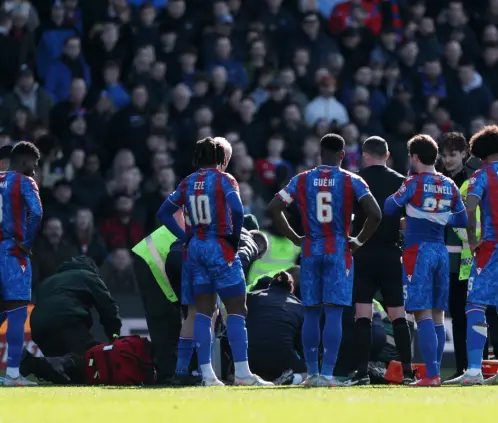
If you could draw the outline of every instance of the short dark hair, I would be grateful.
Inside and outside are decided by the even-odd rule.
[[[382,138],[378,136],[374,136],[367,138],[364,142],[362,147],[362,151],[376,157],[385,157],[389,151],[387,142]]]
[[[470,151],[471,155],[480,159],[484,160],[491,155],[498,154],[498,126],[494,125],[484,127],[481,131],[480,131],[473,135],[469,143],[470,147]]]
[[[337,134],[329,133],[322,137],[320,143],[322,152],[324,150],[335,153],[338,153],[344,150],[345,146],[345,141],[343,137]]]
[[[201,140],[197,141],[194,152],[193,166],[198,168],[204,166],[223,165],[225,162],[225,151],[223,145],[216,141],[212,137],[208,137]]]
[[[15,162],[23,157],[27,157],[34,158],[39,161],[40,157],[40,153],[37,147],[33,143],[25,141],[22,141],[15,145],[12,149],[10,153],[10,157],[11,161]]]
[[[411,138],[408,142],[408,148],[410,156],[417,155],[421,163],[428,166],[433,165],[436,163],[438,152],[438,146],[435,140],[431,136],[424,134],[419,134]]]
[[[442,135],[439,145],[440,151],[456,151],[463,152],[467,150],[467,142],[465,137],[462,133],[456,132],[449,132]]]
[[[294,281],[291,275],[285,271],[280,271],[280,272],[273,276],[273,277],[270,283],[270,287],[273,286],[279,286],[288,289],[292,294],[294,291]]]

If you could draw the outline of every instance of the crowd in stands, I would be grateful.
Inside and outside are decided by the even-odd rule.
[[[44,222],[34,250],[33,284],[52,274],[61,262],[77,254],[93,257],[112,293],[133,293],[137,290],[130,249],[158,225],[155,215],[166,196],[174,190],[179,179],[192,172],[191,159],[195,141],[210,135],[226,137],[234,147],[230,171],[238,180],[246,213],[253,213],[264,227],[266,205],[280,186],[296,173],[317,165],[320,137],[329,132],[339,132],[347,142],[344,167],[355,172],[361,165],[361,142],[372,134],[387,138],[391,153],[391,167],[406,173],[406,140],[419,131],[438,139],[442,133],[455,130],[470,134],[487,124],[498,124],[498,0],[153,0],[2,0],[0,16],[0,147],[24,140],[35,142],[43,156],[36,176],[44,208]]]

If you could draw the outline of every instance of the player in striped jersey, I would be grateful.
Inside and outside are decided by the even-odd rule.
[[[344,139],[337,134],[328,134],[321,139],[321,157],[322,165],[294,177],[289,184],[276,195],[268,206],[278,230],[298,246],[302,246],[301,259],[301,294],[302,302],[305,307],[305,318],[302,331],[303,349],[309,377],[304,382],[304,386],[338,386],[343,384],[332,376],[342,336],[342,312],[344,306],[350,306],[352,302],[353,274],[353,263],[352,252],[365,243],[375,231],[381,219],[381,212],[379,206],[361,177],[339,168],[344,157]],[[305,237],[298,236],[289,225],[283,213],[286,207],[295,200],[301,215],[305,233]],[[354,199],[359,201],[367,217],[363,229],[355,239],[349,237]],[[327,321],[322,334],[324,350],[323,362],[320,372],[318,366],[318,354],[320,343],[320,321],[323,310]]]
[[[181,240],[188,243],[184,265],[187,269],[184,273],[186,280],[182,280],[182,303],[188,305],[195,302],[197,312],[194,323],[194,338],[204,386],[223,385],[216,377],[211,364],[211,331],[212,317],[216,307],[217,293],[225,305],[228,313],[227,330],[235,364],[235,385],[265,386],[273,385],[250,372],[247,357],[247,333],[245,324],[246,306],[246,285],[241,263],[237,253],[244,216],[237,181],[229,174],[224,172],[231,156],[231,149],[226,140],[208,137],[197,142],[194,155],[194,165],[198,170],[183,180],[178,187],[163,204],[158,214],[159,218],[171,232]],[[180,207],[183,208],[188,234],[179,227],[173,215]]]
[[[408,147],[411,166],[416,175],[410,177],[403,183],[398,191],[387,199],[384,206],[384,214],[395,215],[405,208],[406,212],[405,248],[403,253],[404,287],[406,310],[414,313],[417,322],[419,344],[427,369],[427,377],[410,384],[416,386],[440,386],[440,366],[446,338],[444,327],[444,312],[448,306],[449,284],[449,256],[444,240],[445,226],[465,227],[467,223],[467,215],[458,188],[452,180],[435,171],[435,165],[438,153],[437,143],[428,135],[417,135],[408,142]]]
[[[27,316],[27,306],[31,299],[31,265],[30,261],[31,251],[42,217],[42,208],[36,183],[32,178],[35,172],[40,155],[39,150],[30,142],[20,142],[11,150],[9,169],[5,172],[0,172],[0,277],[1,297],[3,301],[3,311],[0,315],[0,325],[8,319],[7,337],[8,351],[8,358],[6,376],[3,384],[9,386],[29,386],[37,384],[29,381],[19,374],[19,367],[24,341],[24,327]]]

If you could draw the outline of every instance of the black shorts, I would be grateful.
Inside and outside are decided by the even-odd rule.
[[[264,349],[257,349],[249,348],[248,354],[249,360],[249,365],[252,371],[264,379],[272,381],[278,378],[285,371],[290,369],[295,373],[306,373],[307,371],[306,365],[303,359],[298,356],[296,352],[289,350]]]
[[[404,305],[402,278],[401,250],[394,245],[390,246],[375,245],[360,248],[354,255],[354,279],[353,302],[367,304],[372,303],[376,293],[379,289],[383,298],[383,303],[388,307],[399,307]]]

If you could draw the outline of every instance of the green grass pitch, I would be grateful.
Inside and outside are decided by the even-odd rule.
[[[95,387],[46,387],[33,388],[4,388],[0,390],[0,423],[153,423],[212,423],[317,422],[402,423],[457,422],[474,423],[496,422],[498,411],[498,387],[434,388],[376,387],[305,389],[297,387],[253,388],[210,388],[162,389]]]

